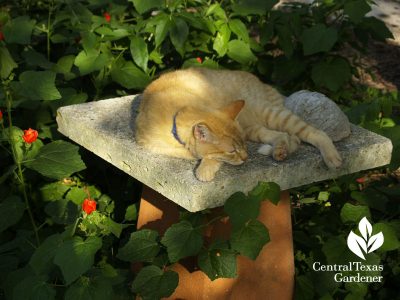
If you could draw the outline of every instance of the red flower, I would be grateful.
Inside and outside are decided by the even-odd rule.
[[[36,130],[29,128],[28,130],[24,130],[24,135],[21,137],[23,138],[25,142],[30,144],[36,141],[38,136],[38,132]]]
[[[202,58],[200,57],[198,57],[196,58],[197,62],[201,64],[202,62]]]
[[[82,204],[82,208],[88,215],[92,213],[92,212],[96,210],[96,206],[97,204],[95,200],[91,200],[90,198],[85,198]]]
[[[364,178],[366,177],[359,177],[361,178],[357,178],[356,181],[356,182],[360,184],[364,183],[366,179]]]
[[[0,41],[4,40],[5,38],[4,39],[4,35],[0,30]]]
[[[0,111],[0,120],[1,122],[3,118],[3,114],[1,110]]]
[[[106,11],[103,15],[106,21],[109,22],[111,21],[111,15],[107,12]]]

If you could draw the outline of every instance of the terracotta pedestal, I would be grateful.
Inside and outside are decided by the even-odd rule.
[[[294,264],[291,223],[290,201],[288,192],[284,191],[281,195],[281,200],[277,206],[268,201],[262,201],[260,215],[258,219],[266,225],[269,231],[271,241],[263,248],[258,258],[254,261],[238,255],[238,277],[233,279],[219,279],[212,281],[201,271],[189,272],[185,264],[177,263],[171,268],[179,274],[179,284],[173,295],[168,299],[181,299],[196,300],[205,299],[220,300],[229,299],[264,300],[268,299],[279,300],[292,299],[294,284]],[[178,206],[169,200],[148,187],[144,187],[140,207],[138,222],[138,228],[148,228],[156,230],[162,235],[169,226],[178,221],[179,213]],[[206,230],[206,239],[211,239],[228,235],[230,230],[229,222],[220,221],[216,223]]]

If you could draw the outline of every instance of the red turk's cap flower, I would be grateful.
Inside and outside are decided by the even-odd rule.
[[[30,144],[36,141],[38,136],[38,132],[36,130],[29,128],[28,130],[24,130],[24,135],[22,137],[26,143]]]
[[[96,205],[97,205],[96,201],[89,198],[85,198],[82,204],[82,208],[88,215],[92,213],[92,212],[96,210]]]
[[[1,110],[0,111],[0,122],[3,118],[3,114]]]
[[[111,15],[107,12],[106,11],[103,15],[106,21],[109,22],[111,21]]]
[[[357,177],[356,182],[361,184],[365,182],[365,177],[360,177],[362,178],[358,178]]]
[[[201,64],[202,62],[202,58],[200,57],[198,57],[196,58],[197,62]]]
[[[4,40],[5,38],[4,39],[4,35],[0,30],[0,41]]]

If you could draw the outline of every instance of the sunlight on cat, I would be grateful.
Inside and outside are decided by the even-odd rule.
[[[247,157],[246,141],[256,142],[264,144],[258,151],[261,155],[271,155],[277,161],[283,160],[298,148],[300,141],[310,143],[319,149],[327,166],[331,168],[338,168],[343,162],[332,141],[324,132],[313,127],[284,107],[284,96],[271,86],[263,83],[255,76],[245,71],[214,70],[203,68],[192,68],[166,73],[152,83],[145,89],[136,122],[136,138],[139,144],[153,152],[186,159],[201,160],[194,175],[201,181],[212,181],[223,163],[239,165],[245,162]]]

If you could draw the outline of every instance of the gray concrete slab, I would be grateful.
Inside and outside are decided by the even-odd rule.
[[[58,130],[71,139],[158,192],[184,208],[193,212],[223,205],[225,200],[233,193],[239,191],[248,192],[260,181],[273,181],[279,184],[283,190],[337,177],[343,175],[388,164],[391,158],[392,145],[390,140],[386,138],[356,126],[351,125],[352,135],[339,142],[335,143],[344,160],[343,168],[337,170],[330,170],[326,167],[318,150],[311,146],[304,144],[284,162],[277,162],[270,158],[257,153],[258,144],[249,144],[249,159],[242,166],[235,166],[224,164],[213,182],[207,183],[199,182],[195,177],[193,171],[197,162],[163,156],[150,153],[135,143],[134,134],[134,119],[137,112],[140,96],[127,96],[59,108],[57,115]]]

